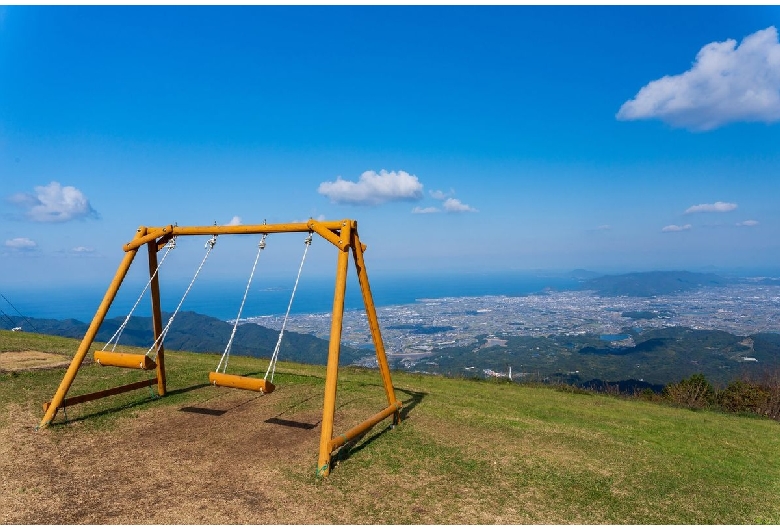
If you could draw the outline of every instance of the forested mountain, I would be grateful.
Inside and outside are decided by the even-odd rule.
[[[166,349],[189,351],[201,353],[220,353],[224,351],[232,330],[232,324],[206,315],[185,311],[178,313],[165,339]],[[328,342],[310,335],[286,331],[283,337],[279,357],[284,360],[314,364],[326,364],[328,352]],[[238,326],[231,350],[231,354],[269,358],[272,354],[279,335],[278,331],[254,324],[245,324]],[[62,320],[11,317],[0,322],[0,329],[9,329],[18,326],[27,331],[73,338],[83,338],[88,328],[88,324],[74,319]],[[145,347],[152,346],[152,325],[150,317],[131,317],[121,336],[118,349],[123,345]],[[123,316],[104,321],[96,337],[97,342],[107,342],[125,320]],[[342,344],[339,363],[345,365],[367,354]],[[163,323],[167,322],[170,315],[163,313]]]
[[[595,335],[579,335],[575,336],[553,335],[539,337],[517,336],[504,336],[501,344],[490,344],[485,336],[480,337],[483,346],[453,347],[437,349],[410,369],[455,376],[480,376],[485,369],[506,373],[511,365],[515,381],[551,381],[589,387],[605,381],[626,383],[631,381],[634,388],[651,387],[658,392],[664,385],[702,372],[711,382],[724,386],[731,381],[745,377],[759,380],[772,374],[777,374],[780,367],[780,334],[760,333],[745,337],[718,330],[697,330],[681,327],[668,327],[625,333],[632,340],[614,342],[606,341]]]

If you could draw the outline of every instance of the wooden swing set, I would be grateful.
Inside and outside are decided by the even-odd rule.
[[[230,337],[217,367],[209,376],[210,384],[266,393],[274,392],[273,378],[283,336],[307,253],[315,233],[334,245],[338,250],[334,297],[326,373],[317,476],[329,475],[331,456],[335,450],[369,430],[381,421],[392,415],[394,424],[400,422],[401,402],[396,399],[364,262],[365,245],[359,240],[356,220],[322,221],[310,220],[305,223],[182,227],[171,225],[163,227],[140,227],[132,241],[124,245],[125,255],[72,361],[51,401],[43,404],[44,414],[39,427],[44,428],[50,425],[59,410],[68,406],[155,385],[159,397],[166,394],[164,340],[177,314],[216,243],[217,237],[224,234],[262,235],[240,307]],[[262,379],[226,373],[231,347],[259,260],[269,233],[307,233],[303,256],[274,351],[265,375]],[[333,430],[344,305],[350,250],[353,257],[380,372],[388,403],[386,408],[339,436],[333,438]],[[139,249],[146,244],[148,252],[149,281],[122,324],[101,351],[94,352],[94,361],[103,366],[155,370],[154,378],[74,397],[65,397],[94,340],[97,333]],[[179,236],[211,236],[205,245],[206,253],[177,307],[163,328],[160,300],[159,270]],[[146,354],[133,354],[114,351],[116,346],[133,313],[148,289],[151,297],[154,342]],[[163,248],[167,249],[159,263],[157,255]]]

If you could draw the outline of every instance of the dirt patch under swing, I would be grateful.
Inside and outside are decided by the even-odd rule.
[[[32,426],[40,419],[18,407],[10,406],[11,423],[0,430],[0,499],[0,524],[201,524],[314,523],[333,520],[331,510],[315,480],[299,480],[302,475],[313,476],[318,447],[320,411],[278,413],[278,401],[292,398],[280,392],[260,398],[241,391],[226,391],[212,387],[201,390],[206,398],[195,406],[153,408],[138,412],[134,417],[121,420],[116,427],[108,431],[86,429],[80,422],[38,432]],[[320,501],[301,503],[302,498],[311,496]],[[301,497],[285,494],[296,489]]]

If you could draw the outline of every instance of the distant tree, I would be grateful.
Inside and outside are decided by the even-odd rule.
[[[681,380],[680,382],[667,385],[664,389],[663,394],[666,399],[676,404],[692,408],[703,408],[712,405],[715,400],[715,391],[704,375],[700,373],[691,375],[689,378]]]
[[[768,391],[755,383],[738,380],[732,382],[724,389],[717,393],[717,400],[718,404],[724,411],[731,412],[748,412],[759,413],[768,400],[770,395]]]

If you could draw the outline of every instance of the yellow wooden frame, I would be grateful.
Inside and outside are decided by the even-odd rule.
[[[51,401],[44,404],[44,415],[39,426],[44,429],[52,422],[58,410],[68,405],[105,397],[156,383],[158,396],[166,395],[164,348],[160,343],[156,361],[156,378],[72,398],[65,397],[139,249],[146,244],[148,252],[154,340],[157,344],[162,333],[159,280],[157,274],[157,254],[172,237],[201,235],[290,233],[295,232],[314,232],[338,248],[334,296],[325,384],[322,424],[317,472],[318,476],[328,476],[330,468],[331,457],[334,451],[352,439],[366,432],[382,420],[392,415],[396,424],[400,421],[401,402],[396,398],[364,261],[365,245],[359,240],[356,220],[318,221],[312,219],[304,223],[221,226],[202,226],[182,227],[171,225],[163,227],[140,227],[132,241],[123,246],[125,255],[60,385]],[[352,253],[380,372],[388,403],[386,408],[339,436],[333,438],[333,430],[346,284],[350,252]]]

